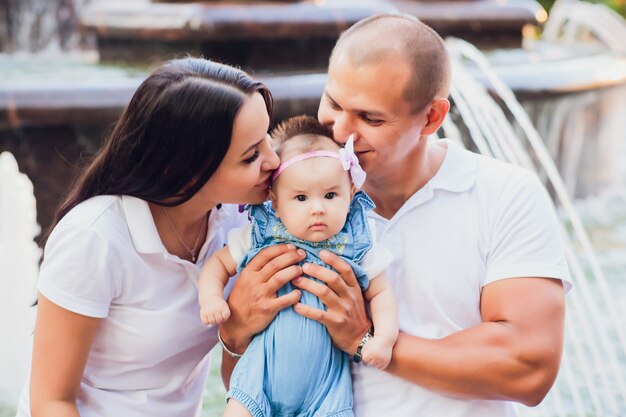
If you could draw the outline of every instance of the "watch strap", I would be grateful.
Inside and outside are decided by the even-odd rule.
[[[360,363],[362,360],[362,352],[363,348],[367,342],[368,341],[373,337],[374,333],[374,329],[372,326],[366,333],[363,337],[356,350],[356,351],[352,357],[352,360],[356,363]]]

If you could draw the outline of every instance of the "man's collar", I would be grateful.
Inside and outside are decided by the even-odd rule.
[[[436,174],[427,185],[434,190],[439,189],[460,193],[468,190],[474,185],[478,168],[478,160],[476,155],[470,155],[473,157],[469,157],[464,153],[471,153],[452,140],[448,139],[441,139],[437,141],[447,144],[447,150],[445,158],[440,168]]]

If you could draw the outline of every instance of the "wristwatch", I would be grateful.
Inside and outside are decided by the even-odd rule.
[[[363,337],[356,350],[356,351],[353,356],[352,359],[355,363],[360,363],[362,360],[362,350],[365,344],[373,337],[374,333],[374,329],[372,326]]]

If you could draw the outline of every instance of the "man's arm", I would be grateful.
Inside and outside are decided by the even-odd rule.
[[[391,362],[385,370],[416,384],[457,398],[515,401],[532,406],[540,403],[551,387],[557,375],[562,351],[565,303],[561,280],[544,278],[512,278],[493,282],[483,288],[481,296],[481,312],[483,323],[439,339],[428,339],[416,337],[401,332],[395,345]],[[313,264],[306,273],[325,282],[328,286],[303,278],[293,282],[300,288],[320,297],[328,311],[319,310],[300,303],[293,307],[298,313],[325,324],[333,340],[338,347],[351,355],[371,323],[365,314],[360,290],[347,263],[329,253],[322,253],[323,260],[336,269],[339,274]]]
[[[470,399],[507,400],[520,402],[531,407],[540,403],[551,387],[557,375],[562,351],[565,303],[561,280],[542,278],[516,278],[497,281],[483,288],[481,299],[482,324],[455,333],[441,339],[433,340],[416,337],[401,333],[395,347],[388,371],[411,382],[447,395]]]

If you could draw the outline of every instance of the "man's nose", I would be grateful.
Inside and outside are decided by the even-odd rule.
[[[354,127],[348,116],[345,114],[337,116],[332,127],[333,127],[334,138],[338,143],[344,144],[347,140],[350,134],[354,133]]]

